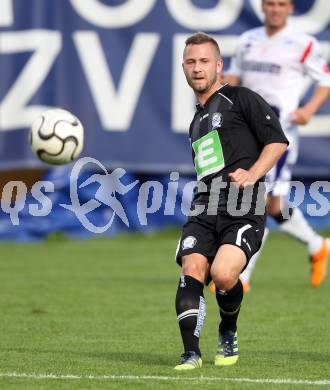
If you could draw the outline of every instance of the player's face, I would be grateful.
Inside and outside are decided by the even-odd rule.
[[[190,44],[185,48],[183,56],[183,68],[187,81],[190,86],[197,94],[202,95],[212,91],[217,84],[222,68],[222,61],[216,49],[212,43],[208,42],[201,44]]]
[[[289,0],[263,0],[262,5],[262,9],[265,15],[265,25],[270,28],[275,29],[280,29],[286,25],[287,19],[289,15],[293,12],[293,3]]]

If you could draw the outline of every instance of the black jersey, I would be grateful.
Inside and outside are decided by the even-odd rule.
[[[193,152],[193,158],[198,180],[206,181],[219,173],[225,176],[238,168],[249,169],[257,160],[264,146],[271,143],[288,143],[278,119],[271,108],[262,97],[245,87],[234,87],[225,85],[213,94],[207,101],[204,107],[197,106],[197,110],[190,126],[189,134]]]
[[[277,117],[271,108],[262,97],[245,87],[234,87],[225,85],[209,97],[204,107],[198,106],[189,131],[195,168],[197,175],[197,179],[204,182],[208,185],[214,177],[220,176],[224,182],[229,182],[228,173],[233,172],[238,168],[249,169],[257,160],[264,146],[271,143],[288,143]],[[198,194],[198,190],[195,194],[195,201]]]

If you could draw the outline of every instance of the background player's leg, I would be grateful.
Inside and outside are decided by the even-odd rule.
[[[267,208],[268,214],[272,216],[279,224],[279,228],[283,231],[307,245],[311,261],[311,283],[313,287],[318,286],[324,279],[326,274],[329,251],[328,241],[321,236],[311,228],[300,209],[296,208],[292,212],[289,219],[284,220],[282,213],[283,201],[287,196],[290,190],[290,181],[292,177],[292,169],[298,157],[299,137],[297,128],[293,127],[287,131],[287,135],[290,142],[290,146],[274,168],[266,175],[270,183],[272,194],[268,198],[268,204]]]
[[[251,287],[250,286],[250,279],[253,271],[258,260],[260,256],[267,238],[269,233],[269,229],[265,228],[261,247],[258,252],[253,255],[250,260],[249,263],[244,271],[244,272],[241,273],[240,278],[242,282],[244,292],[246,292],[250,291]]]
[[[272,196],[274,197],[269,197],[268,212],[279,224],[279,228],[283,231],[291,235],[291,236],[307,245],[311,260],[311,283],[313,287],[317,287],[324,279],[326,275],[329,250],[328,240],[324,239],[323,237],[313,230],[306,220],[301,210],[298,208],[293,209],[289,219],[284,219],[281,210],[282,198],[279,196]]]

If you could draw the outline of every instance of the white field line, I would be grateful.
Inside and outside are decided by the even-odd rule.
[[[118,380],[129,381],[138,381],[153,380],[160,381],[203,382],[221,382],[223,381],[230,382],[268,384],[276,384],[283,385],[281,384],[296,385],[307,385],[330,386],[330,379],[311,380],[285,379],[265,379],[240,378],[216,377],[198,376],[194,377],[176,376],[163,376],[141,375],[73,375],[69,374],[67,375],[50,373],[50,374],[42,373],[44,374],[30,373],[8,372],[0,372],[0,377],[7,378],[24,378],[41,380],[44,379],[67,380],[83,380],[114,381]]]

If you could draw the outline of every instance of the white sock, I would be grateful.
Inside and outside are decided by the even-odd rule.
[[[321,236],[313,230],[306,220],[302,212],[299,208],[295,208],[290,218],[286,221],[279,225],[279,229],[289,234],[295,238],[301,241],[307,245],[310,254],[314,254],[316,252],[321,248],[323,241],[323,237]]]
[[[249,283],[250,278],[254,268],[263,248],[265,242],[267,238],[269,232],[269,228],[265,228],[261,246],[259,250],[252,256],[247,267],[246,268],[243,273],[240,274],[240,278],[243,283]]]

